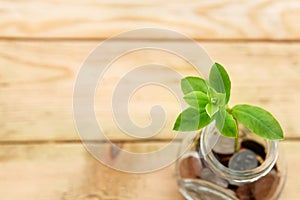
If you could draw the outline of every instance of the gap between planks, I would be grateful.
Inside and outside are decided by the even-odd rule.
[[[85,42],[97,42],[107,40],[111,38],[109,37],[86,37],[78,38],[56,37],[0,37],[0,41],[10,41],[31,42]],[[241,38],[231,38],[227,39],[223,38],[211,38],[213,39],[205,38],[189,38],[192,40],[198,42],[205,42],[226,43],[239,43],[243,42],[248,43],[256,43],[260,42],[265,43],[300,43],[300,39],[282,39],[260,38],[249,39]],[[114,39],[114,41],[152,41],[173,42],[175,41],[180,42],[187,42],[190,40],[171,38],[120,38]]]
[[[167,138],[165,139],[143,139],[133,140],[119,139],[121,140],[115,139],[110,139],[109,141],[105,140],[87,140],[83,141],[79,139],[75,139],[57,140],[31,140],[27,141],[21,140],[17,141],[7,140],[8,141],[2,140],[0,141],[0,145],[34,145],[38,144],[42,145],[45,144],[45,145],[52,144],[78,144],[84,142],[91,143],[95,143],[104,144],[109,142],[114,143],[126,143],[130,144],[137,143],[154,143],[152,142],[159,143],[164,143],[169,142],[172,140]],[[173,139],[172,141],[176,142],[180,142],[182,140],[180,139]]]
[[[129,140],[119,139],[121,140],[113,139],[108,140],[110,141],[102,140],[89,140],[83,141],[79,139],[75,139],[57,140],[39,140],[21,141],[23,140],[15,141],[8,140],[6,141],[0,141],[0,146],[13,145],[40,145],[59,144],[79,144],[83,142],[89,143],[93,143],[104,144],[109,142],[112,143],[125,143],[129,144],[148,143],[164,143],[169,142],[172,140],[167,138],[165,139],[143,139],[133,140]],[[300,137],[294,137],[292,138],[286,138],[285,137],[284,142],[300,142]],[[176,142],[180,142],[183,140],[179,139],[174,139],[171,141]]]

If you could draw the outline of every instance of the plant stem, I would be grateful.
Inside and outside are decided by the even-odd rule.
[[[237,153],[239,149],[239,141],[237,136],[235,139],[235,141],[234,152]]]
[[[239,128],[237,119],[233,117],[236,123],[237,129],[237,137],[235,138],[235,142],[234,151],[236,154],[239,150]]]

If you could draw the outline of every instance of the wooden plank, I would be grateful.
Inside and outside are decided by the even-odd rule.
[[[183,199],[178,191],[175,178],[174,164],[166,168],[152,173],[144,174],[127,174],[114,170],[103,165],[96,160],[83,148],[81,144],[56,144],[34,145],[1,145],[0,158],[0,187],[1,199],[5,200],[16,199],[41,199],[45,200],[49,199],[63,199],[67,200],[80,199],[122,200],[129,199],[156,199],[160,200]],[[282,195],[280,199],[297,199],[299,194],[298,190],[300,186],[298,168],[300,160],[299,141],[294,142],[283,142],[283,147],[286,153],[285,157],[288,167],[287,181]],[[159,147],[166,144],[162,143],[141,143],[127,144],[125,143],[123,147],[127,149],[139,149],[142,151]]]
[[[174,195],[178,199],[182,199],[177,189],[175,178],[175,173],[173,165],[157,172],[146,174],[130,174],[117,171],[103,165],[95,159],[85,150],[81,144],[65,144],[51,145],[7,145],[1,146],[0,159],[0,187],[1,199],[5,200],[14,199],[28,199],[37,200],[58,199],[71,200],[76,199],[85,200],[90,199],[105,200],[146,199],[151,200],[155,195],[155,199],[168,200],[174,199]],[[138,149],[144,151],[150,148],[156,148],[164,144],[125,144],[123,148],[130,149]]]
[[[74,124],[72,108],[72,99],[73,87],[76,80],[76,75],[84,60],[97,43],[93,42],[9,42],[1,41],[0,47],[0,140],[4,141],[79,140]],[[300,81],[300,44],[296,43],[216,43],[206,42],[201,44],[211,56],[215,60],[225,65],[230,73],[233,84],[232,93],[232,103],[247,103],[261,106],[269,110],[279,119],[288,138],[300,137],[300,129],[298,125],[298,118],[300,93],[298,92]],[[163,64],[185,76],[195,74],[189,63],[171,54],[159,51],[144,50],[132,53],[120,58],[110,66],[97,90],[95,100],[95,108],[97,116],[107,137],[113,139],[130,139],[116,125],[111,114],[111,100],[114,89],[121,77],[136,66],[153,62]],[[150,123],[149,113],[152,106],[158,104],[165,108],[167,120],[162,132],[153,137],[157,139],[169,139],[174,137],[175,132],[171,132],[173,123],[180,110],[180,106],[174,96],[164,88],[152,85],[137,91],[130,100],[129,111],[133,121],[139,125],[144,126]],[[91,62],[101,65],[106,57],[119,52],[119,48],[109,48],[103,56],[99,56]],[[125,46],[134,41],[116,41],[117,46]],[[157,76],[157,70],[150,71],[140,76]],[[181,48],[185,48],[185,42],[174,42],[168,42]],[[168,80],[171,85],[179,85],[179,80]],[[83,91],[82,98],[87,97]]]
[[[295,154],[299,154],[299,141],[297,140],[298,141],[288,142],[283,142],[282,145],[282,153],[284,157],[284,160],[286,160],[287,171],[286,184],[280,199],[296,199],[298,198],[298,194],[300,186],[298,174],[294,175],[299,171],[298,155]]]
[[[37,0],[6,0],[1,2],[0,9],[0,28],[1,30],[0,37],[4,37],[13,38],[17,37],[24,38],[106,38],[121,32],[143,27],[152,27],[173,29],[183,33],[195,39],[245,39],[249,40],[253,39],[280,40],[300,40],[300,34],[299,22],[300,16],[300,3],[296,0],[277,0],[273,1],[259,0],[234,1],[223,0],[217,1],[204,0],[200,1],[176,1],[168,2],[161,0],[152,1],[148,0],[142,2],[135,0],[128,2],[101,0],[76,1],[64,0],[59,2],[48,0],[41,1]],[[139,35],[138,37],[154,38],[150,32],[148,35]],[[164,39],[168,36],[163,36]]]

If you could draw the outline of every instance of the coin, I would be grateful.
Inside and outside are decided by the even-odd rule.
[[[203,168],[198,155],[196,152],[190,152],[183,156],[183,157],[180,162],[179,166],[179,170],[181,178],[196,178],[201,175],[200,174]],[[197,154],[194,154],[195,153]]]
[[[256,155],[253,151],[246,149],[242,150],[241,150],[233,155],[229,161],[229,168],[232,169],[240,171],[248,170],[257,167],[258,163],[256,156]]]
[[[242,200],[251,200],[253,196],[251,188],[251,185],[249,184],[246,184],[238,186],[237,191],[236,189],[236,194],[239,199]]]
[[[200,175],[200,179],[201,177],[202,179],[216,184],[224,188],[227,188],[228,184],[229,183],[225,180],[217,176],[208,168],[204,168],[201,173]]]
[[[220,135],[218,139],[213,148],[213,151],[220,154],[233,154],[234,152],[235,139],[233,138],[223,137],[225,136]]]
[[[274,170],[272,170],[265,176],[259,179],[258,181],[254,182],[253,191],[253,195],[255,198],[256,199],[272,199],[266,197],[272,197],[278,188],[277,188],[279,184],[279,178],[277,172]]]

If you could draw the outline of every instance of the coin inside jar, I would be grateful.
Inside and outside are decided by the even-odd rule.
[[[201,173],[200,176],[201,178],[205,180],[216,184],[224,188],[226,188],[228,186],[228,182],[224,179],[221,178],[217,176],[208,168],[204,168]]]
[[[218,139],[216,143],[213,148],[213,151],[220,154],[233,154],[234,152],[235,140],[236,139],[232,138],[225,137],[221,135]]]
[[[252,169],[256,167],[257,167],[258,163],[256,156],[256,155],[253,151],[246,149],[242,150],[241,150],[233,155],[229,161],[228,167],[231,169],[242,171]]]

